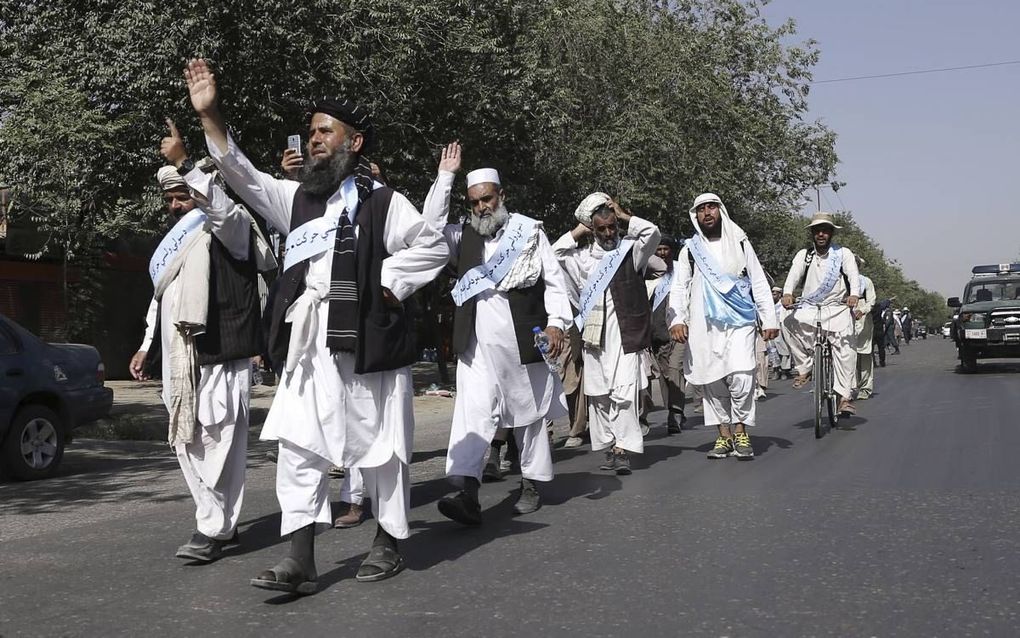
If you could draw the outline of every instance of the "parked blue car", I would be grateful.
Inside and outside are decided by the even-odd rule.
[[[97,350],[91,346],[76,344],[51,344],[44,342],[0,313],[0,474],[20,480],[40,479],[52,475],[59,465],[73,429],[108,415],[113,399],[113,390],[104,386],[105,370]]]

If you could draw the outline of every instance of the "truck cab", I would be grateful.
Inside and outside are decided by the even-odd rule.
[[[956,309],[957,313],[952,332],[957,348],[962,369],[966,372],[976,371],[978,359],[1020,357],[1020,263],[975,266],[972,270],[972,277],[965,287],[962,297],[951,297],[947,302],[948,306]]]

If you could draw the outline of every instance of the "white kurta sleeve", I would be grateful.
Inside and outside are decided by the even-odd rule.
[[[575,307],[579,306],[580,294],[586,280],[586,275],[581,270],[577,257],[578,245],[571,233],[567,232],[558,239],[551,247],[554,256],[559,264],[565,278],[570,301]]]
[[[547,326],[558,328],[565,331],[572,322],[572,314],[566,279],[544,232],[539,232],[539,243],[538,248],[542,261],[542,275],[545,283],[544,304],[548,317]]]
[[[681,250],[674,265],[674,273],[669,296],[669,305],[667,311],[667,323],[671,329],[675,325],[689,325],[690,290],[693,273],[688,255],[690,249],[685,246]]]
[[[631,250],[635,269],[640,272],[644,270],[650,257],[655,254],[661,235],[657,225],[636,216],[630,216],[626,237],[636,242]]]
[[[448,224],[444,227],[442,232],[447,244],[449,251],[449,258],[448,260],[450,264],[456,265],[458,261],[460,244],[463,234],[463,225],[458,223],[456,224]]]
[[[435,181],[431,187],[423,205],[422,214],[430,225],[437,229],[443,229],[447,224],[450,206],[450,197],[455,177],[454,173],[448,171],[440,170]]]
[[[251,234],[251,218],[243,207],[235,203],[215,181],[212,176],[196,168],[185,174],[185,180],[199,206],[208,215],[209,229],[226,248],[235,259],[247,260],[249,256],[249,246]]]
[[[749,241],[744,243],[744,253],[747,273],[750,279],[754,301],[761,324],[762,330],[778,329],[778,323],[770,288],[767,278],[754,250]]]
[[[394,192],[389,207],[385,227],[385,244],[390,256],[383,260],[381,271],[381,283],[393,293],[399,301],[403,301],[416,291],[433,280],[447,263],[449,256],[449,250],[440,229],[433,227],[402,194]]]
[[[146,326],[144,333],[142,342],[138,349],[147,352],[150,350],[157,320],[158,303],[154,296],[150,302],[145,318]]]
[[[848,279],[849,287],[849,295],[859,297],[861,293],[860,286],[860,275],[855,256],[849,249],[844,247],[842,249],[843,253],[842,262],[843,272]]]
[[[806,270],[805,257],[806,259],[807,249],[802,249],[796,253],[782,291],[784,295],[794,295],[796,290],[805,278]]]
[[[287,235],[290,230],[290,220],[294,196],[300,185],[295,181],[278,179],[256,169],[235,143],[232,137],[228,132],[226,153],[222,152],[207,136],[206,141],[209,154],[220,170],[226,182],[235,193],[259,215],[282,234]]]
[[[871,279],[867,277],[863,277],[865,288],[862,298],[858,302],[856,309],[865,314],[869,313],[877,302],[876,296],[877,294],[874,284]]]

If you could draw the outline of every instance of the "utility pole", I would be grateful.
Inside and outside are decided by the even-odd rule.
[[[820,189],[817,185],[815,188],[816,192],[816,212],[820,212]]]

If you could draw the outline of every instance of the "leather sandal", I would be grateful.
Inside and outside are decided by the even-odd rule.
[[[374,582],[383,580],[394,576],[404,569],[405,565],[403,558],[397,550],[387,545],[377,545],[372,547],[371,551],[359,568],[355,579],[360,582]]]
[[[811,373],[809,373],[797,376],[794,380],[792,386],[795,389],[799,389],[803,387],[810,381],[811,377]]]
[[[318,587],[316,577],[308,578],[298,561],[288,556],[274,567],[263,572],[257,577],[250,580],[252,586],[264,589],[306,595],[317,593]]]

